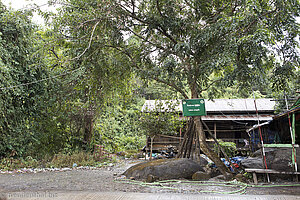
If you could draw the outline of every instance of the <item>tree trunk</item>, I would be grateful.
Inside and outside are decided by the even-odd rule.
[[[200,148],[206,156],[212,160],[215,164],[221,173],[228,179],[231,177],[231,174],[229,170],[219,157],[214,151],[210,149],[206,141],[206,137],[203,129],[203,125],[201,121],[201,117],[199,116],[195,116],[194,115],[193,120],[195,126],[196,138],[199,138]],[[195,83],[190,85],[191,90],[192,98],[198,98],[197,89],[196,90],[196,85]]]
[[[206,138],[201,121],[201,117],[200,116],[197,116],[193,117],[196,128],[196,134],[198,134],[199,138],[200,147],[204,154],[212,160],[218,168],[221,173],[227,178],[230,178],[230,172],[228,168],[226,166],[221,160],[215,152],[210,149],[206,141]]]
[[[189,140],[191,137],[194,128],[194,124],[192,119],[191,117],[187,123],[186,129],[184,134],[184,138],[181,142],[181,144],[179,150],[179,151],[176,157],[179,158],[186,158],[190,155],[187,155],[188,152],[187,152],[189,141]]]
[[[236,168],[235,167],[231,162],[228,156],[225,151],[219,143],[216,138],[215,135],[213,135],[209,128],[204,121],[201,121],[204,126],[207,130],[209,134],[213,139],[216,144],[217,144],[218,148],[218,158],[219,156],[219,152],[221,151],[225,158],[230,164],[230,165],[235,172],[236,172]]]
[[[92,138],[93,124],[93,115],[91,114],[86,114],[84,117],[84,141],[86,144],[90,144]]]

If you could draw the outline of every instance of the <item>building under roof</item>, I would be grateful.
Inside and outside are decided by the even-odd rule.
[[[224,141],[236,142],[237,147],[245,147],[245,140],[250,141],[250,138],[246,130],[252,127],[257,124],[258,120],[262,123],[272,120],[273,115],[274,117],[275,105],[275,101],[269,99],[257,99],[256,104],[258,115],[256,112],[255,104],[253,99],[223,99],[205,100],[205,107],[207,115],[201,117],[203,121],[207,124],[209,129],[213,132],[216,138],[221,139]],[[142,108],[142,112],[180,112],[180,119],[187,119],[187,117],[182,116],[182,109],[181,100],[146,100]],[[180,138],[184,135],[184,129],[178,131],[177,137]],[[164,140],[162,139],[167,136],[157,137],[157,140]],[[155,141],[159,145],[164,142],[159,141]],[[207,133],[209,130],[203,130]],[[207,135],[208,140],[210,140],[208,134]]]
[[[232,120],[241,121],[258,121],[256,120],[265,121],[271,120],[274,114],[275,106],[275,101],[272,101],[272,99],[257,99],[256,104],[259,116],[257,118],[255,105],[253,99],[219,99],[209,100],[205,99],[205,106],[207,114],[206,116],[202,116],[202,120],[209,121],[228,121]],[[160,111],[158,112],[174,111],[182,113],[182,109],[181,100],[146,100],[142,108],[142,112],[151,112]],[[173,109],[169,109],[170,106]]]
[[[277,144],[290,144],[295,144],[300,145],[300,96],[289,110],[279,114],[272,117],[272,119],[264,123],[258,124],[260,125],[255,125],[246,131],[251,135],[251,138],[253,146],[260,144],[260,132],[261,132],[264,143],[267,146],[272,147],[272,146],[276,147]],[[291,137],[292,134],[293,140]]]

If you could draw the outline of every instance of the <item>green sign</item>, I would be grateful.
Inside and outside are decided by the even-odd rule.
[[[183,116],[202,116],[206,115],[205,104],[205,103],[204,99],[185,99],[187,100],[182,100],[183,112]]]

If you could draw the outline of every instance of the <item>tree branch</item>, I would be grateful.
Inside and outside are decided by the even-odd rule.
[[[157,48],[164,50],[166,49],[164,48],[160,45],[154,43],[148,40],[139,34],[134,31],[128,27],[127,27],[130,32],[134,34],[134,35],[138,37],[144,41],[147,42],[152,45],[156,47]]]
[[[132,14],[135,14],[135,1],[133,0],[131,0],[132,6]]]
[[[142,23],[149,25],[151,25],[151,23],[138,17],[133,13],[128,10],[127,8],[120,4],[119,3],[120,8],[124,10],[123,11],[127,13],[128,16]],[[156,29],[161,33],[168,38],[175,44],[177,44],[177,41],[169,34],[168,34],[166,29],[160,24],[156,23],[152,23],[152,24],[158,27]]]
[[[57,59],[59,59],[59,58],[57,54],[54,49],[54,47],[51,47],[53,48],[49,50],[54,54]]]
[[[161,11],[159,4],[159,0],[156,0],[156,6],[159,13],[162,18],[164,18],[164,17]]]
[[[91,46],[92,41],[95,30],[97,26],[100,22],[99,20],[94,26],[92,31],[89,43],[87,48],[79,55],[74,58],[70,59],[69,61],[75,60],[78,59],[86,53],[86,52]]]
[[[187,99],[189,98],[187,94],[182,89],[175,85],[175,83],[168,82],[164,80],[162,80],[156,77],[149,77],[157,81],[158,82],[162,83],[169,86],[173,88],[180,93],[181,93],[184,98]]]
[[[171,87],[176,91],[180,93],[184,98],[188,99],[188,96],[184,90],[183,90],[179,87],[174,84],[176,83],[167,82],[169,81],[162,80],[156,77],[149,77],[152,79],[169,86],[170,87]],[[129,58],[132,62],[136,69],[142,70],[141,69],[136,63],[130,53],[126,50],[125,49],[123,50],[118,47],[113,46],[109,45],[105,45],[105,46],[116,49],[116,50],[120,51],[129,57]]]
[[[265,15],[271,14],[277,11],[278,9],[277,8],[273,10],[262,14],[252,21],[243,31],[244,33],[248,31],[251,27],[252,26],[262,17],[267,16]]]
[[[177,44],[177,41],[169,34],[167,32],[160,24],[155,24],[159,27],[156,29],[162,33],[162,34],[168,38],[175,44]]]
[[[208,83],[208,86],[204,88],[199,91],[201,94],[203,91],[207,91],[211,86],[217,82],[221,81],[221,79],[216,80],[212,81],[209,85]]]

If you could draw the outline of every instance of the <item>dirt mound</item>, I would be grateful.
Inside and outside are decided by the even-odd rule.
[[[185,158],[181,159],[170,159],[156,160],[138,164],[129,168],[129,169],[124,172],[124,175],[128,178],[134,177],[137,180],[147,180],[148,176],[155,177],[159,180],[178,179],[182,178],[191,179],[194,173],[198,171],[204,171],[201,165],[192,160]]]

